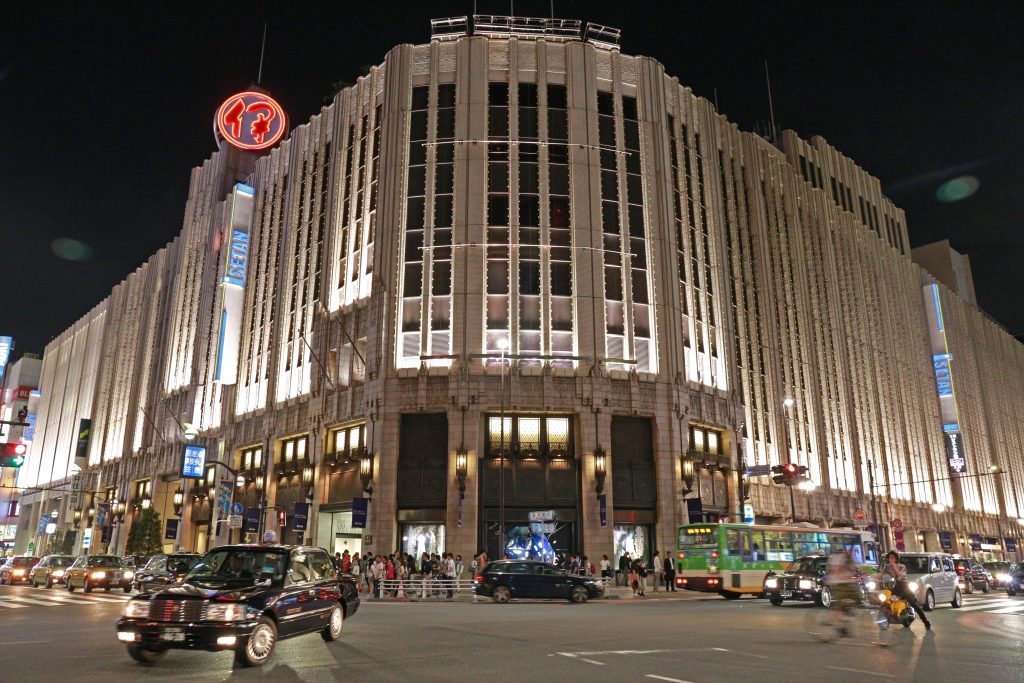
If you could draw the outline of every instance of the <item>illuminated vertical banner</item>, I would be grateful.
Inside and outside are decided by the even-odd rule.
[[[956,403],[953,378],[951,367],[952,357],[949,351],[946,333],[946,322],[943,316],[938,284],[932,283],[923,288],[924,302],[928,321],[933,367],[936,385],[936,392],[940,407],[940,414],[947,453],[947,464],[952,476],[966,474],[966,462]]]
[[[0,336],[0,380],[2,380],[4,375],[6,366],[8,362],[14,347],[14,342],[11,336]]]
[[[236,384],[246,274],[250,251],[250,227],[253,211],[254,189],[240,182],[233,189],[231,197],[231,209],[229,223],[226,230],[226,240],[223,247],[225,262],[224,271],[221,281],[221,314],[214,380],[223,384]]]

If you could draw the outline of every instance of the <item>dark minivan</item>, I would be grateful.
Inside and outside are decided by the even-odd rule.
[[[474,576],[474,591],[476,595],[490,597],[497,603],[506,603],[513,598],[536,599],[567,599],[581,604],[591,598],[601,598],[604,594],[604,584],[596,579],[571,575],[556,567],[539,561],[515,560],[503,560],[490,563]]]

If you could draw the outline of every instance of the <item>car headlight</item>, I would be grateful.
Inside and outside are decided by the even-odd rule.
[[[149,616],[150,606],[150,602],[147,600],[129,600],[126,604],[123,610],[122,615],[127,618],[146,618]]]
[[[25,575],[26,571],[23,569],[14,569],[12,573],[13,573],[14,576],[21,576]]]
[[[872,591],[876,589],[877,585],[875,581],[867,581],[865,584],[865,588],[870,591]]]
[[[917,592],[919,588],[919,584],[916,582],[909,582],[908,586],[910,590],[911,591],[915,593]]]
[[[774,578],[768,578],[765,582],[765,587],[770,589],[774,589],[778,587],[778,580]]]
[[[95,571],[90,573],[90,578],[97,579],[102,579],[106,578],[106,571]]]
[[[996,577],[998,581],[1003,582],[1008,582],[1011,580],[1011,576],[1008,574],[1004,573],[1000,573]]]
[[[227,603],[223,604],[213,604],[207,605],[205,610],[204,619],[210,621],[237,621],[245,619],[245,606],[237,603]]]
[[[133,579],[135,575],[134,571],[128,571],[124,572],[124,579],[129,580]]]
[[[65,572],[65,570],[61,569],[57,569],[52,572],[52,576],[55,577],[59,577],[57,578],[64,576]]]
[[[806,579],[801,579],[799,582],[799,588],[802,590],[811,590],[814,586],[814,582],[810,580]]]

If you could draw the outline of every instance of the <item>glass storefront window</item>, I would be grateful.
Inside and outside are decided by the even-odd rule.
[[[445,552],[445,525],[434,523],[415,523],[413,524],[403,524],[401,529],[402,537],[401,546],[403,552],[416,558],[417,564],[424,552],[431,554]]]
[[[614,559],[613,564],[617,565],[619,559],[623,554],[628,552],[631,559],[640,558],[649,563],[650,552],[649,543],[649,527],[645,525],[614,525]]]

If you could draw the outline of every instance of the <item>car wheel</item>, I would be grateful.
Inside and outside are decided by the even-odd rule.
[[[570,601],[576,603],[586,603],[590,595],[584,586],[577,586],[572,589],[570,596]]]
[[[1017,592],[1015,588],[1012,584],[1008,584],[1006,588],[1007,593],[1010,597],[1015,596]]]
[[[89,593],[92,591],[92,587],[86,578],[83,583],[83,592],[85,593]]]
[[[74,588],[71,581],[70,577],[65,579],[65,583],[67,591],[70,592],[74,592]]]
[[[503,604],[507,603],[509,601],[511,596],[508,588],[504,586],[497,586],[492,592],[492,598],[496,603]]]
[[[990,588],[989,584],[986,580],[982,585],[982,591],[984,594],[988,594],[990,592]]]
[[[150,649],[137,645],[132,645],[127,647],[128,653],[133,659],[141,664],[148,665],[152,665],[166,654],[166,649]]]
[[[251,667],[261,666],[270,658],[277,640],[277,629],[275,623],[269,617],[262,617],[257,625],[245,641],[242,647],[235,651],[235,663],[240,666]]]
[[[329,642],[338,640],[341,636],[343,627],[344,617],[344,612],[340,604],[336,604],[331,610],[328,626],[321,631],[322,638]]]
[[[925,603],[923,607],[924,611],[933,611],[935,607],[935,600],[934,593],[929,589],[926,594]]]
[[[106,593],[109,593],[111,589],[111,587],[110,586],[107,586],[103,588]]]
[[[960,608],[963,604],[963,600],[961,592],[958,587],[955,591],[953,601],[952,599],[951,606],[954,608]]]
[[[776,596],[771,596],[768,598],[771,605],[777,606],[781,606],[785,600],[783,598]]]
[[[821,606],[827,608],[831,607],[832,601],[832,597],[830,589],[827,587],[823,587],[816,602]]]
[[[124,585],[123,590],[126,593],[131,593],[133,588],[131,584],[128,584]]]
[[[741,594],[737,592],[729,591],[723,591],[719,594],[724,598],[728,600],[736,600],[740,598]]]

